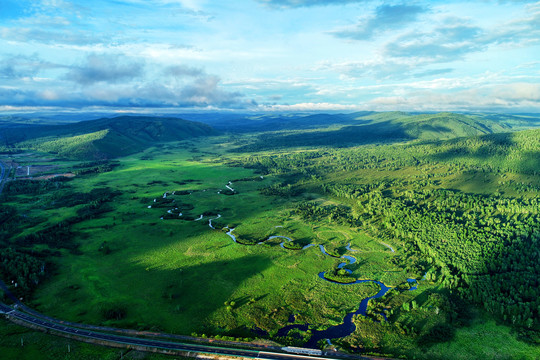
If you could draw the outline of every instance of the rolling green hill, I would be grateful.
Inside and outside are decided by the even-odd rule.
[[[55,153],[64,158],[86,160],[114,158],[138,152],[158,142],[175,141],[196,137],[217,134],[213,128],[205,124],[174,118],[121,116],[123,117],[105,118],[63,125],[49,125],[8,127],[1,130],[0,135],[5,147],[12,147],[30,149]]]
[[[489,159],[489,166],[500,171],[512,171],[520,173],[537,174],[540,170],[540,129],[534,129],[510,133],[502,133],[471,137],[439,142],[425,146],[418,146],[416,151],[428,153],[431,147],[432,154],[428,156],[434,160],[471,166],[481,167],[486,165]]]
[[[90,159],[104,159],[127,155],[144,149],[145,143],[141,142],[109,129],[81,135],[58,137],[47,137],[26,141],[18,144],[20,147],[38,150],[57,154],[64,158],[89,160]]]
[[[373,125],[376,129],[378,124],[384,123],[393,127],[405,126],[410,128],[411,135],[415,136],[415,127],[422,127],[421,132],[426,134],[431,133],[428,137],[438,139],[441,134],[447,134],[449,139],[454,136],[452,132],[459,136],[476,135],[477,131],[469,132],[468,125],[475,127],[480,123],[480,133],[495,131],[499,128],[509,129],[513,131],[524,130],[540,126],[540,116],[536,114],[507,114],[485,113],[451,113],[447,112],[435,113],[410,113],[398,111],[388,112],[363,111],[351,113],[279,113],[245,114],[239,113],[181,114],[179,117],[208,124],[221,131],[235,133],[246,133],[309,130],[335,130],[345,126],[354,126]],[[431,130],[428,125],[434,125]],[[487,129],[482,127],[487,125]]]
[[[393,119],[380,122],[388,125],[392,128],[399,129],[412,138],[422,140],[439,140],[502,132],[509,131],[510,127],[495,121],[487,119],[481,119],[461,114],[443,112],[435,114],[409,115],[401,113]]]
[[[444,140],[463,137],[512,131],[511,127],[499,121],[490,119],[445,112],[434,114],[422,114],[416,115],[400,112],[385,112],[387,113],[349,114],[348,122],[355,121],[356,125],[343,125],[345,126],[314,130],[308,129],[301,129],[289,134],[266,134],[260,135],[257,142],[241,148],[240,151],[257,150],[303,146],[330,146],[339,147],[364,144],[379,143],[391,143],[409,141],[423,141]]]

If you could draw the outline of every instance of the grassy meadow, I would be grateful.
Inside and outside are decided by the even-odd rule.
[[[370,223],[354,226],[337,221],[330,216],[307,220],[295,210],[300,203],[310,202],[322,208],[345,205],[359,211],[355,202],[319,191],[319,183],[343,183],[370,184],[383,179],[397,179],[402,182],[386,192],[403,193],[414,188],[414,183],[429,178],[427,187],[456,189],[467,192],[488,193],[505,189],[510,195],[515,190],[507,184],[526,179],[526,175],[469,173],[451,173],[449,165],[433,165],[354,169],[324,173],[316,172],[297,182],[287,180],[289,173],[277,171],[262,175],[254,169],[230,165],[245,158],[246,154],[228,152],[239,140],[223,136],[179,142],[161,143],[135,154],[120,158],[116,167],[108,172],[76,176],[56,192],[54,200],[49,196],[16,195],[6,201],[28,217],[38,219],[32,226],[20,229],[22,236],[61,222],[79,213],[85,205],[57,206],[64,197],[75,197],[103,187],[118,192],[107,204],[107,212],[71,225],[78,248],[74,251],[60,248],[60,255],[54,257],[51,276],[24,302],[37,310],[51,316],[75,322],[203,336],[230,336],[240,338],[254,338],[253,327],[266,331],[272,338],[295,314],[295,324],[309,324],[311,330],[321,330],[341,323],[345,315],[356,310],[361,300],[378,292],[378,286],[371,283],[344,286],[321,280],[317,273],[334,269],[346,260],[338,258],[343,255],[353,256],[358,261],[346,267],[354,278],[378,280],[397,290],[381,300],[369,302],[368,317],[355,317],[356,331],[348,337],[332,342],[339,348],[380,353],[411,358],[450,359],[449,354],[456,354],[456,359],[490,358],[490,338],[494,337],[505,343],[500,352],[520,355],[524,359],[534,359],[539,352],[535,346],[518,341],[508,327],[497,325],[477,308],[471,313],[473,321],[462,326],[446,341],[434,343],[417,342],[433,327],[445,322],[452,311],[439,306],[437,294],[452,297],[437,281],[421,280],[426,268],[406,265],[424,261],[407,253],[407,245],[399,235],[381,238]],[[260,190],[264,188],[282,189],[288,181],[300,192],[292,196],[264,195]],[[322,245],[331,256],[322,254],[318,246],[296,250],[280,247],[285,238],[266,239],[272,236],[288,237],[299,246],[310,244]],[[78,165],[78,161],[60,161],[54,171],[68,172]],[[5,324],[0,327],[10,339],[14,339],[15,327]],[[408,291],[407,278],[418,279],[418,290]],[[16,159],[23,165],[33,158],[20,153]],[[296,346],[295,339],[273,339]],[[414,302],[413,310],[403,310],[403,304]],[[15,354],[21,353],[5,340],[5,345]],[[382,312],[388,315],[389,322],[380,321]],[[264,151],[258,155],[272,157],[274,152]],[[226,232],[232,228],[237,244]],[[333,163],[323,157],[320,164]],[[38,334],[38,341],[47,341]]]
[[[373,285],[366,284],[344,287],[322,281],[316,274],[333,268],[344,260],[323,255],[318,246],[302,250],[289,250],[278,246],[283,239],[272,239],[258,245],[242,245],[234,242],[220,227],[228,226],[235,229],[233,233],[239,239],[255,239],[260,242],[271,236],[286,236],[298,242],[324,245],[326,250],[355,256],[359,261],[350,267],[355,277],[379,279],[389,285],[396,285],[407,277],[404,272],[387,272],[385,265],[393,255],[389,249],[362,233],[360,229],[351,229],[340,225],[305,223],[289,213],[290,202],[283,199],[259,194],[258,189],[276,181],[272,175],[262,178],[251,170],[224,166],[220,158],[222,150],[209,154],[204,143],[197,145],[197,152],[191,145],[181,148],[174,144],[167,144],[121,159],[119,166],[110,172],[73,179],[70,184],[74,193],[84,193],[100,187],[107,187],[122,192],[109,204],[113,209],[105,215],[73,225],[80,251],[76,255],[66,251],[56,259],[55,275],[39,288],[28,304],[49,315],[73,321],[182,333],[248,335],[246,329],[256,326],[270,333],[287,324],[290,314],[297,314],[297,323],[311,323],[314,329],[340,323],[346,313],[354,310],[362,299],[378,291]],[[43,210],[30,201],[22,205],[31,213],[48,218],[42,226],[56,222],[73,214],[77,206]],[[103,319],[103,311],[110,308],[122,308],[126,314],[122,319]],[[183,216],[170,219],[160,219],[169,210],[178,207]],[[237,195],[218,194],[229,182]],[[175,204],[159,204],[166,191]],[[111,253],[99,252],[102,243],[107,243]],[[172,191],[192,193],[172,196]],[[181,220],[187,218],[196,219],[207,213],[201,220]],[[349,243],[354,253],[344,249]],[[214,230],[209,225],[209,219],[213,219]],[[233,307],[224,304],[235,302]]]

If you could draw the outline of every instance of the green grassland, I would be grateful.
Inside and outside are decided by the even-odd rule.
[[[537,132],[509,134],[431,143],[378,146],[368,145],[346,149],[324,148],[310,151],[288,148],[279,152],[239,153],[239,142],[253,143],[258,138],[248,135],[240,139],[221,136],[178,142],[160,143],[119,159],[118,165],[106,171],[84,174],[39,194],[7,192],[2,205],[15,207],[18,214],[24,215],[25,223],[14,225],[16,236],[1,241],[24,243],[25,237],[61,223],[69,224],[70,244],[31,243],[27,248],[55,251],[48,266],[50,274],[24,299],[28,305],[48,315],[71,321],[128,328],[210,336],[256,337],[250,330],[256,326],[274,337],[293,313],[297,324],[309,323],[313,331],[341,323],[346,314],[356,310],[361,300],[378,292],[378,286],[371,283],[344,286],[321,280],[317,273],[337,268],[342,254],[356,257],[357,263],[346,266],[356,279],[375,279],[395,289],[381,299],[371,301],[367,317],[356,316],[356,332],[333,343],[342,349],[430,359],[508,358],[535,359],[540,352],[534,341],[524,342],[519,329],[483,308],[462,289],[467,280],[448,270],[438,246],[413,243],[399,217],[416,216],[400,205],[444,213],[448,207],[463,217],[477,208],[462,210],[444,200],[447,190],[463,195],[472,203],[482,194],[502,196],[494,217],[523,222],[539,213],[529,201],[537,199],[538,179]],[[290,237],[297,246],[320,243],[332,257],[322,254],[318,246],[298,250],[281,248],[282,238],[267,240],[271,236]],[[503,199],[519,199],[523,215],[512,220]],[[82,165],[78,161],[61,161],[62,170]],[[418,279],[418,290],[409,291],[408,278]],[[10,339],[15,337],[13,326],[0,327]],[[500,347],[493,351],[492,338],[500,339]],[[232,227],[239,244],[225,232]],[[295,344],[293,337],[277,341]],[[389,321],[380,321],[383,310]],[[479,221],[490,215],[478,214]],[[88,202],[77,203],[77,196]],[[236,191],[228,193],[226,184]]]
[[[108,360],[115,360],[119,359],[130,360],[146,360],[187,359],[179,356],[172,357],[167,355],[140,352],[124,349],[114,349],[96,345],[93,345],[39,332],[28,330],[18,325],[12,324],[2,319],[0,322],[0,346],[2,359],[33,360],[37,359],[56,360],[95,360],[99,359]]]
[[[319,280],[317,273],[335,266],[340,260],[324,256],[317,247],[296,251],[281,248],[278,241],[268,241],[264,245],[248,246],[236,244],[219,228],[212,230],[208,225],[208,217],[194,221],[160,219],[168,207],[148,208],[166,192],[189,190],[194,193],[178,196],[168,195],[180,203],[192,205],[194,209],[187,211],[195,217],[206,212],[222,215],[213,225],[236,227],[235,232],[239,239],[250,237],[262,241],[273,235],[288,236],[298,242],[324,244],[328,249],[343,248],[349,243],[363,254],[369,252],[363,269],[354,269],[356,277],[371,277],[390,254],[384,246],[374,245],[363,234],[344,227],[330,227],[327,223],[320,231],[316,225],[303,223],[288,214],[286,203],[280,198],[261,196],[256,190],[273,182],[273,177],[258,178],[251,170],[226,167],[202,154],[182,150],[163,155],[163,149],[154,149],[138,155],[124,158],[114,171],[69,182],[75,193],[85,193],[96,187],[108,187],[120,190],[122,194],[110,203],[114,210],[106,216],[84,221],[73,226],[80,244],[77,255],[66,252],[56,259],[56,275],[38,288],[30,305],[52,316],[89,323],[112,323],[116,326],[146,328],[182,333],[200,332],[219,333],[218,329],[233,334],[253,325],[271,332],[286,324],[289,314],[299,313],[298,321],[313,323],[315,328],[339,323],[347,311],[352,311],[362,299],[374,291],[371,285],[359,285],[354,288],[343,288]],[[45,227],[73,214],[74,208],[42,210],[26,205],[28,211],[39,213],[49,220],[37,226]],[[126,318],[106,322],[101,316],[102,308],[120,306],[128,309]],[[217,194],[230,180],[238,194],[231,196]],[[104,241],[111,248],[110,254],[104,255],[97,250]],[[233,311],[227,310],[224,302],[236,301]],[[398,282],[406,277],[403,273],[388,280]],[[20,203],[23,197],[17,197],[11,204]],[[192,161],[193,156],[202,156],[200,161]]]

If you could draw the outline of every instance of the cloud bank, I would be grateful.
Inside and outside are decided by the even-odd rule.
[[[292,8],[311,7],[320,6],[341,5],[353,3],[359,3],[368,2],[371,0],[256,0],[259,2],[273,8],[279,8],[283,9]]]
[[[80,0],[3,1],[0,16],[0,109],[51,107],[88,108],[98,107],[152,109],[177,108],[284,111],[381,109],[424,110],[506,109],[510,111],[540,111],[538,88],[540,81],[540,3],[527,1],[399,1],[385,2],[370,0],[232,0],[225,2],[186,0],[129,0],[85,2]]]
[[[353,28],[345,30],[332,32],[333,35],[340,38],[348,38],[356,40],[368,40],[377,34],[387,31],[400,28],[417,20],[418,16],[426,11],[426,8],[416,5],[406,5],[382,5],[377,8],[374,15],[362,21]]]
[[[139,61],[127,60],[124,56],[116,54],[114,55],[105,55],[89,54],[86,58],[83,64],[79,66],[74,66],[66,75],[66,79],[77,83],[81,85],[89,85],[102,82],[111,84],[128,81],[141,77],[143,74],[144,64]]]

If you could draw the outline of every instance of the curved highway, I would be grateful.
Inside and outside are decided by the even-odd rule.
[[[0,311],[4,312],[9,318],[15,319],[34,326],[82,338],[110,342],[127,346],[138,346],[177,351],[218,354],[254,358],[258,357],[259,352],[252,350],[241,350],[229,348],[223,348],[192,344],[187,344],[163,341],[130,337],[104,333],[71,327],[48,320],[39,318],[13,309],[4,304],[0,304]],[[277,356],[265,357],[269,359],[287,359],[276,354]]]
[[[119,347],[141,347],[147,350],[154,350],[185,352],[189,356],[197,353],[267,360],[304,360],[308,359],[315,360],[319,359],[330,360],[340,358],[346,358],[358,360],[368,360],[372,358],[335,353],[332,357],[328,357],[299,354],[274,352],[267,350],[263,351],[222,347],[151,339],[114,334],[92,330],[92,328],[101,328],[81,324],[66,322],[43,315],[26,306],[14,296],[4,282],[0,280],[0,288],[8,298],[14,302],[16,308],[19,308],[27,312],[20,311],[0,302],[0,314],[4,314],[7,319],[20,325],[47,331],[52,331],[68,337],[74,337],[78,340],[91,343],[104,342],[108,345]],[[0,194],[3,189],[3,182],[6,172],[4,164],[0,161]],[[124,331],[121,329],[111,329],[109,331]],[[234,237],[230,233],[235,229],[230,229],[228,236]],[[210,219],[209,226],[213,228]],[[105,332],[109,330],[102,327]]]
[[[69,326],[49,317],[40,317],[13,309],[5,304],[0,303],[0,313],[4,313],[7,319],[24,326],[35,327],[45,330],[58,332],[67,336],[73,336],[82,341],[89,342],[105,342],[112,346],[137,347],[143,347],[148,349],[157,350],[185,352],[188,356],[192,353],[199,353],[228,356],[259,359],[270,360],[277,360],[336,359],[337,356],[358,359],[370,359],[365,357],[351,356],[336,354],[336,357],[325,357],[293,354],[268,351],[268,350],[263,351],[222,347],[197,344],[192,344],[117,335]]]

